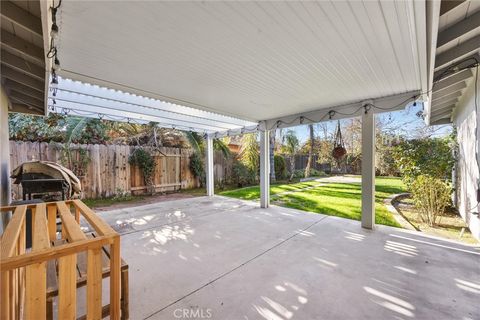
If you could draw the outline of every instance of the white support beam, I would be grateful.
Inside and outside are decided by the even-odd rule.
[[[435,57],[436,53],[438,30],[440,12],[441,2],[439,1],[427,1],[425,4],[426,8],[427,42],[427,88],[422,88],[422,92],[428,92],[428,101],[431,101],[432,92],[431,91],[433,85],[434,79]],[[429,103],[424,103],[424,109],[426,116],[425,121],[429,121],[430,108],[431,104]]]
[[[364,112],[362,116],[362,156],[361,171],[362,175],[361,182],[362,199],[361,204],[362,208],[361,219],[361,224],[363,228],[372,229],[374,228],[375,220],[375,119],[374,114],[371,110],[368,112]]]
[[[8,98],[3,86],[0,86],[0,206],[6,206],[10,205],[11,198],[10,161],[9,126],[8,116],[9,108],[11,104]],[[0,233],[3,233],[11,217],[11,213],[6,212],[6,213],[0,215]],[[2,297],[2,304],[6,299]],[[6,285],[2,282],[2,286]]]
[[[462,58],[463,58],[476,52],[480,47],[480,35],[472,38],[451,49],[440,54],[436,58],[435,65],[435,69],[438,69],[455,62]]]
[[[441,32],[438,35],[437,43],[437,47],[440,47],[449,43],[459,38],[467,33],[472,31],[480,27],[480,11],[478,11],[472,15]]]
[[[214,170],[213,155],[214,157],[213,150],[213,138],[211,137],[207,137],[206,140],[206,162],[205,168],[206,166],[206,186],[207,196],[213,196],[214,194]]]
[[[42,25],[42,29],[43,41],[43,45],[44,53],[47,53],[50,49],[51,39],[52,41],[51,32],[51,28],[53,23],[52,18],[52,12],[51,8],[57,6],[58,2],[54,3],[54,0],[45,0],[43,1],[39,1],[40,11],[40,16]],[[50,80],[50,73],[54,60],[53,58],[46,58],[45,56],[44,63],[45,71],[44,92],[43,90],[44,98],[44,102],[45,106],[48,106],[48,99]],[[49,114],[48,107],[46,107],[43,114],[47,115]]]
[[[269,131],[261,131],[260,134],[260,202],[261,208],[268,208],[270,203],[270,157],[270,150],[269,143],[270,145]]]

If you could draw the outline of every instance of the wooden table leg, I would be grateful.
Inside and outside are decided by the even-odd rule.
[[[47,304],[46,309],[46,319],[48,320],[52,320],[53,318],[53,297],[48,297],[46,303]]]
[[[121,319],[124,320],[128,320],[129,318],[129,290],[128,269],[124,270],[122,270],[121,275]]]

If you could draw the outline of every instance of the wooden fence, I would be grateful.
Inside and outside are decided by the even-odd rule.
[[[80,156],[80,150],[86,150],[89,161],[85,168],[80,175],[84,198],[97,198],[114,196],[120,193],[141,193],[147,191],[141,169],[128,163],[128,159],[133,147],[126,145],[71,145],[72,158],[78,160]],[[190,157],[193,151],[189,149],[185,149],[161,147],[155,153],[156,166],[154,176],[155,191],[170,191],[197,187],[199,182],[194,176],[190,169]],[[63,145],[56,143],[10,141],[10,170],[14,169],[23,162],[39,160],[56,162],[62,164],[62,151]],[[231,170],[221,155],[216,153],[215,158],[215,176],[217,183],[223,179]],[[13,199],[21,199],[21,186],[12,184]]]

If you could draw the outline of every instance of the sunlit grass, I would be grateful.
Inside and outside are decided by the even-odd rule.
[[[357,220],[361,220],[361,187],[360,183],[322,183],[314,181],[300,183],[275,185],[271,186],[270,191],[273,203],[283,206],[312,212],[319,213]],[[375,196],[376,204],[376,223],[386,225],[399,227],[393,216],[382,203],[385,199],[393,194],[405,192],[405,187],[399,178],[376,177],[376,192]],[[260,192],[258,186],[237,189],[219,193],[225,196],[248,200],[258,200]],[[316,187],[306,190],[301,190],[312,186]],[[295,191],[291,193],[281,194],[289,191]]]

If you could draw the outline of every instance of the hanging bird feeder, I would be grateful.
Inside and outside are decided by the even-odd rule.
[[[335,137],[334,146],[332,153],[332,156],[338,161],[342,160],[345,156],[347,152],[345,148],[340,126],[340,121],[338,121],[337,124]]]

